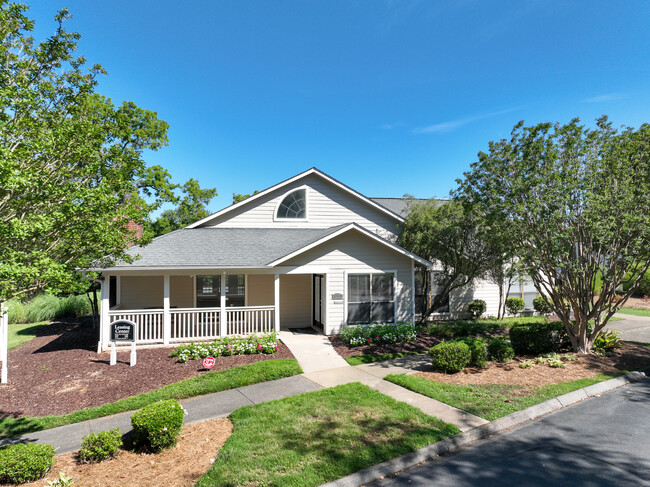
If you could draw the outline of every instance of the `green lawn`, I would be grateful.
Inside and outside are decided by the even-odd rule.
[[[367,354],[355,355],[344,359],[352,366],[383,361],[401,357],[413,355],[417,355],[428,351],[424,349],[420,351],[406,352],[401,352],[381,354]]]
[[[352,383],[283,399],[241,408],[232,413],[230,418],[234,425],[233,433],[222,448],[214,464],[205,476],[197,482],[198,487],[253,485],[316,486],[422,447],[458,433],[457,428],[425,414],[411,406],[397,401],[358,383]]]
[[[639,316],[650,317],[650,309],[640,308],[627,307],[623,307],[618,311],[619,313],[632,315]]]
[[[36,331],[41,327],[49,325],[50,321],[42,321],[44,322],[25,324],[9,324],[8,341],[9,345],[8,349],[10,350],[28,342],[36,336]]]
[[[384,379],[416,392],[440,401],[490,421],[561,395],[612,378],[601,373],[595,377],[537,387],[527,392],[525,386],[513,385],[458,385],[432,381],[421,377],[399,374],[391,374]]]
[[[9,437],[40,430],[47,429],[138,409],[148,404],[164,399],[180,399],[198,396],[295,375],[303,372],[295,359],[278,359],[258,362],[221,371],[210,372],[165,386],[156,390],[119,400],[115,402],[92,408],[80,410],[66,415],[29,418],[25,417],[21,418],[4,417],[0,419],[0,437]]]

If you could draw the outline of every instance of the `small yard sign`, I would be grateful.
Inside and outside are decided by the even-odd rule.
[[[204,369],[205,368],[210,368],[214,366],[215,364],[215,358],[213,357],[206,357],[203,362]]]
[[[119,320],[111,323],[111,341],[116,342],[131,342],[135,341],[135,323],[125,320]]]

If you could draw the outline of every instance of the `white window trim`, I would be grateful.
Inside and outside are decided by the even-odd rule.
[[[344,270],[344,321],[343,326],[355,326],[360,325],[359,323],[349,324],[348,321],[348,275],[353,274],[368,274],[371,276],[374,274],[386,274],[393,273],[393,298],[394,317],[393,324],[398,323],[397,308],[398,297],[397,288],[398,281],[397,278],[397,270],[392,270],[360,269],[358,270]],[[372,276],[371,278],[370,277],[372,283]]]
[[[273,214],[273,222],[309,222],[309,193],[310,193],[308,185],[303,185],[291,189],[283,194],[279,199],[275,206]],[[303,189],[305,192],[305,218],[282,218],[277,216],[279,208],[282,203],[287,196],[294,192],[298,191]]]

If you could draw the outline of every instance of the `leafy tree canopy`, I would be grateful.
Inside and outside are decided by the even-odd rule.
[[[237,203],[246,199],[254,195],[260,193],[258,192],[260,191],[256,190],[251,194],[237,194],[233,193],[233,201],[232,199],[233,204]]]
[[[636,288],[638,282],[650,265],[650,125],[645,124],[636,130],[626,126],[617,132],[605,117],[601,117],[593,129],[585,128],[576,118],[566,125],[545,123],[526,128],[521,121],[514,127],[510,139],[490,143],[488,153],[479,153],[479,159],[465,175],[455,195],[485,214],[489,225],[501,229],[515,254],[540,293],[547,297],[553,310],[564,323],[576,352],[589,352],[595,337]],[[631,268],[638,270],[626,291],[622,291],[626,273]],[[599,291],[596,285],[601,279],[602,286]],[[588,329],[590,319],[595,324]]]
[[[87,69],[84,57],[74,57],[79,34],[66,31],[62,25],[68,14],[66,9],[57,14],[58,27],[53,35],[44,42],[36,43],[30,33],[35,25],[25,14],[26,6],[0,1],[0,301],[45,287],[55,292],[67,291],[79,284],[75,268],[84,268],[98,262],[108,265],[117,259],[125,258],[125,250],[130,243],[147,243],[124,226],[130,221],[145,223],[151,210],[164,201],[172,201],[176,198],[169,174],[160,166],[147,166],[143,158],[143,150],[156,150],[167,144],[167,123],[158,119],[156,113],[139,108],[133,102],[125,102],[118,106],[96,92],[97,77],[105,72],[99,64]]]

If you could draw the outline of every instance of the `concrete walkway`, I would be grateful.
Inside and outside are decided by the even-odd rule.
[[[620,337],[622,340],[650,343],[650,317],[637,316],[628,314],[616,313],[615,317],[624,319],[621,321],[608,322],[607,329],[621,332]]]
[[[280,331],[280,338],[284,344],[288,347],[298,361],[304,372],[310,372],[345,367],[349,367],[349,365],[334,349],[326,336],[318,334],[295,334],[290,331]]]
[[[186,399],[179,401],[188,413],[185,419],[185,423],[197,422],[226,416],[241,407],[322,389],[322,387],[301,376],[294,376],[276,380]],[[127,433],[132,430],[130,419],[134,411],[130,411],[114,415],[37,432],[30,433],[17,437],[5,439],[0,439],[0,447],[13,443],[47,443],[54,446],[57,454],[78,450],[81,446],[81,439],[90,433],[119,427],[122,433]]]

